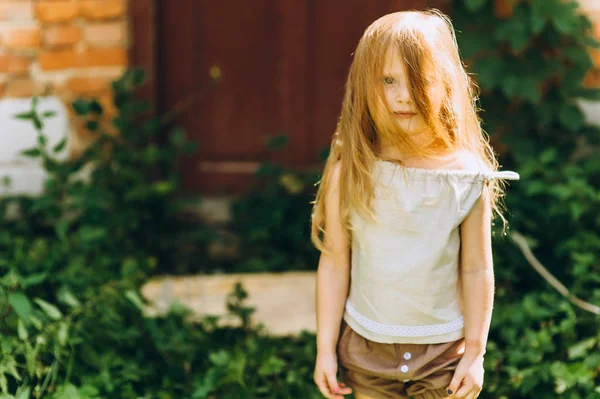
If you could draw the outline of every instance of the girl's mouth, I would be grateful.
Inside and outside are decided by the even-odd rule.
[[[394,115],[398,118],[400,118],[405,119],[410,118],[416,115],[416,113],[412,112],[394,112]]]

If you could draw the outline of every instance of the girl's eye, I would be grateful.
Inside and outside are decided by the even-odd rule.
[[[384,80],[384,84],[391,84],[395,83],[395,82],[394,78],[390,77],[384,77],[383,82]]]

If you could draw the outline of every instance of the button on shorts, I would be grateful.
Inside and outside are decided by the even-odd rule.
[[[343,319],[337,346],[338,360],[342,380],[355,391],[376,398],[409,399],[436,399],[448,396],[447,391],[457,365],[464,353],[465,343],[464,337],[453,342],[430,344],[390,344],[374,342],[363,337],[350,328]]]

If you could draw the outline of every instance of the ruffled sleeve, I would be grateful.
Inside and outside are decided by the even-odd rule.
[[[461,202],[458,224],[462,223],[482,194],[484,186],[493,180],[499,179],[504,180],[519,180],[520,178],[519,174],[513,171],[507,171],[482,172],[475,177],[473,184],[469,185],[465,185],[460,188],[464,191],[461,196]]]

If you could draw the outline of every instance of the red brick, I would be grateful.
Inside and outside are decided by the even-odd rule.
[[[590,70],[586,75],[584,81],[584,86],[588,88],[600,88],[600,71],[598,70]]]
[[[1,33],[1,42],[2,46],[8,49],[37,48],[40,46],[40,28],[36,26],[37,27],[17,28],[5,28]]]
[[[106,49],[97,49],[78,52],[73,50],[55,51],[42,51],[39,55],[39,62],[42,69],[47,70],[54,70],[68,68],[97,67],[108,66],[127,66],[127,52],[122,48],[108,48]]]
[[[0,73],[9,73],[17,75],[23,75],[29,73],[29,68],[31,64],[31,59],[27,57],[23,56],[19,56],[4,54],[0,54]]]
[[[50,23],[67,22],[79,17],[79,4],[71,1],[57,1],[38,3],[36,6],[36,14],[38,21]]]
[[[72,46],[81,40],[81,31],[79,27],[67,25],[55,25],[47,28],[44,33],[44,45],[48,47],[53,48]]]
[[[62,89],[78,96],[90,96],[99,95],[109,90],[110,86],[111,80],[106,78],[92,77],[75,77],[66,81],[61,89]]]
[[[21,1],[13,0],[0,0],[0,21],[7,20],[33,20],[33,2],[30,0],[26,1],[20,0]]]
[[[80,4],[81,15],[88,20],[101,20],[114,19],[123,16],[126,11],[126,7],[125,0],[82,0]]]
[[[39,95],[43,92],[41,85],[29,79],[15,79],[7,82],[4,91],[4,97],[31,97],[35,95]]]
[[[86,25],[84,28],[84,37],[86,42],[92,45],[97,46],[114,45],[124,43],[126,35],[126,27],[124,22],[117,21],[119,22],[115,22],[92,24]]]
[[[600,68],[600,49],[596,49],[590,48],[589,51],[590,55],[592,59],[593,64],[595,68]]]

